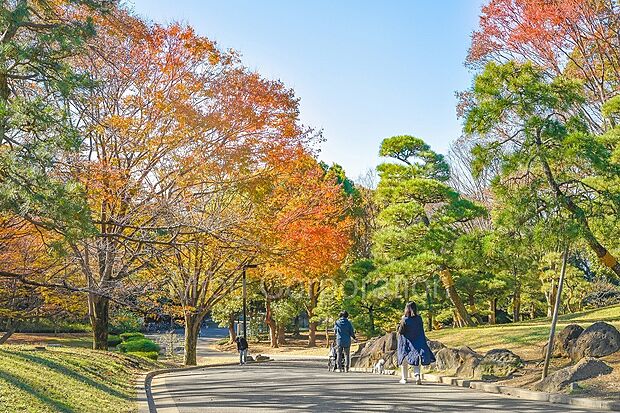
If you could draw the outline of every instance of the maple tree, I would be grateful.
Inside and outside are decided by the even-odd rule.
[[[244,172],[252,162],[264,163],[266,158],[282,156],[280,142],[292,136],[304,136],[294,124],[297,116],[296,102],[280,82],[269,82],[244,69],[233,52],[221,52],[211,40],[196,35],[190,27],[174,24],[168,26],[148,25],[121,10],[105,20],[105,26],[91,43],[90,53],[75,60],[75,65],[93,75],[95,86],[84,93],[72,96],[73,119],[84,137],[81,156],[72,163],[71,174],[82,183],[97,232],[93,236],[70,242],[75,264],[79,267],[90,290],[89,303],[95,348],[106,348],[109,299],[124,285],[122,281],[151,267],[155,259],[167,249],[177,244],[185,233],[210,231],[191,222],[192,214],[176,214],[177,221],[169,220],[175,205],[192,205],[182,201],[185,196],[196,196],[188,186],[207,191],[210,184],[234,185],[234,173]]]
[[[265,186],[260,191],[261,197],[259,213],[259,219],[263,224],[262,239],[263,251],[260,259],[266,263],[259,267],[268,308],[266,321],[270,328],[272,347],[277,345],[277,325],[272,316],[269,298],[273,289],[280,289],[282,285],[292,287],[301,283],[306,290],[307,298],[304,304],[310,321],[308,346],[315,346],[317,321],[313,319],[319,296],[325,286],[323,281],[332,277],[344,261],[351,244],[351,222],[347,214],[350,207],[350,201],[337,178],[326,171],[310,154],[302,153],[297,157],[281,163],[274,171],[274,178],[264,182]]]
[[[527,0],[492,0],[482,8],[479,29],[472,34],[472,43],[467,60],[470,65],[479,67],[490,61],[502,63],[512,60],[532,62],[555,75],[563,75],[583,80],[588,99],[586,107],[591,106],[585,113],[590,124],[601,130],[605,122],[600,113],[601,106],[615,94],[620,86],[620,6],[617,1],[594,0],[557,0],[549,1]]]

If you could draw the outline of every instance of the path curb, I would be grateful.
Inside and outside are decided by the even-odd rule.
[[[138,413],[158,413],[153,399],[151,386],[153,378],[159,375],[170,373],[189,371],[217,367],[239,366],[239,363],[233,362],[227,363],[220,363],[205,365],[200,365],[187,367],[171,368],[160,369],[141,374],[138,378],[136,384],[138,408]],[[255,364],[273,361],[273,358],[268,360],[260,361],[248,361],[248,364]]]
[[[526,400],[548,402],[556,404],[563,404],[592,409],[600,411],[620,411],[620,401],[613,401],[599,400],[580,397],[575,397],[559,393],[551,393],[535,391],[516,387],[504,386],[477,380],[472,380],[462,379],[451,376],[445,376],[434,374],[424,374],[424,379],[433,382],[468,388],[483,391],[488,393],[503,394]]]

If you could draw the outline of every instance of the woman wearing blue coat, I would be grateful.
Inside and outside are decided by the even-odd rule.
[[[435,357],[428,345],[424,331],[422,318],[418,315],[416,303],[412,302],[408,302],[405,307],[404,315],[400,322],[398,330],[398,362],[401,366],[401,371],[402,377],[400,381],[401,384],[406,384],[408,376],[408,365],[414,366],[415,384],[421,384],[420,366],[429,364],[435,362]]]

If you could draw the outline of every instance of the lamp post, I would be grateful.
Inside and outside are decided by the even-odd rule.
[[[247,299],[246,278],[246,269],[251,268],[255,268],[258,266],[255,264],[247,264],[242,267],[242,280],[243,302],[243,336],[247,341]]]

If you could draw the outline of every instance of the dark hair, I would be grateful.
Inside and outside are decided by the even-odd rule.
[[[347,311],[345,310],[339,313],[340,318],[341,317],[344,318],[348,318],[349,315]]]
[[[406,304],[404,312],[404,317],[411,317],[416,316],[418,315],[417,306],[415,303],[411,301]]]

